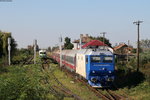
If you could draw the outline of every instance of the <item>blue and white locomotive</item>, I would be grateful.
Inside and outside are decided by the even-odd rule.
[[[66,67],[72,71],[73,71],[77,74],[85,78],[92,87],[107,87],[111,86],[114,80],[115,63],[114,59],[113,48],[112,50],[109,46],[108,48],[106,45],[104,49],[103,46],[99,46],[98,48],[92,48],[76,50],[62,50],[62,64]],[[60,62],[60,53],[58,52],[56,52],[52,54],[53,58],[54,59],[58,62]]]
[[[77,73],[85,78],[92,87],[103,87],[110,86],[111,84],[114,80],[114,57],[113,53],[108,50],[102,50],[98,49],[96,50],[89,49],[85,50],[81,50],[77,53],[76,58],[76,73]]]

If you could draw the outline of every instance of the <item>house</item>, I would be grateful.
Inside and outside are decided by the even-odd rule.
[[[80,34],[80,39],[78,39],[73,41],[74,48],[73,49],[80,49],[85,44],[91,41],[92,39],[89,36],[88,34],[85,34],[85,35],[84,34]],[[81,39],[81,41],[80,40]],[[81,43],[80,43],[81,42]],[[80,45],[81,44],[81,45]]]
[[[127,59],[128,56],[133,56],[132,50],[133,52],[133,47],[132,46],[128,46],[128,45],[124,43],[120,43],[119,45],[114,47],[113,50],[114,48],[114,52],[118,59],[124,60]]]
[[[124,43],[120,43],[119,45],[114,47],[114,50],[115,54],[123,55],[129,53],[127,54],[132,54],[133,47],[131,46],[129,46]]]

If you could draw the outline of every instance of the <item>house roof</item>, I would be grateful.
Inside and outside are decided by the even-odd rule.
[[[85,48],[89,46],[108,46],[102,42],[98,40],[91,40],[91,41],[82,46],[82,48]]]
[[[114,50],[117,50],[123,47],[127,47],[128,46],[124,43],[120,44],[118,46],[114,47]]]

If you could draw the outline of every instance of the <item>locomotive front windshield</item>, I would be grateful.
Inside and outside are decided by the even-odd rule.
[[[113,57],[111,56],[106,56],[103,58],[103,62],[106,63],[112,63],[113,61]]]
[[[113,56],[91,56],[91,63],[113,63]]]

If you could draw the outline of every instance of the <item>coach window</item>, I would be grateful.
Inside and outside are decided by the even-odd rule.
[[[104,56],[103,62],[106,63],[112,63],[113,61],[113,57],[109,56],[105,57]]]
[[[91,56],[91,62],[95,62],[100,63],[101,61],[101,60],[100,56]]]
[[[69,62],[69,58],[70,57],[66,56],[66,61]]]
[[[74,59],[75,58],[71,57],[71,63],[74,64]]]
[[[62,55],[62,59],[64,60],[64,55]]]

